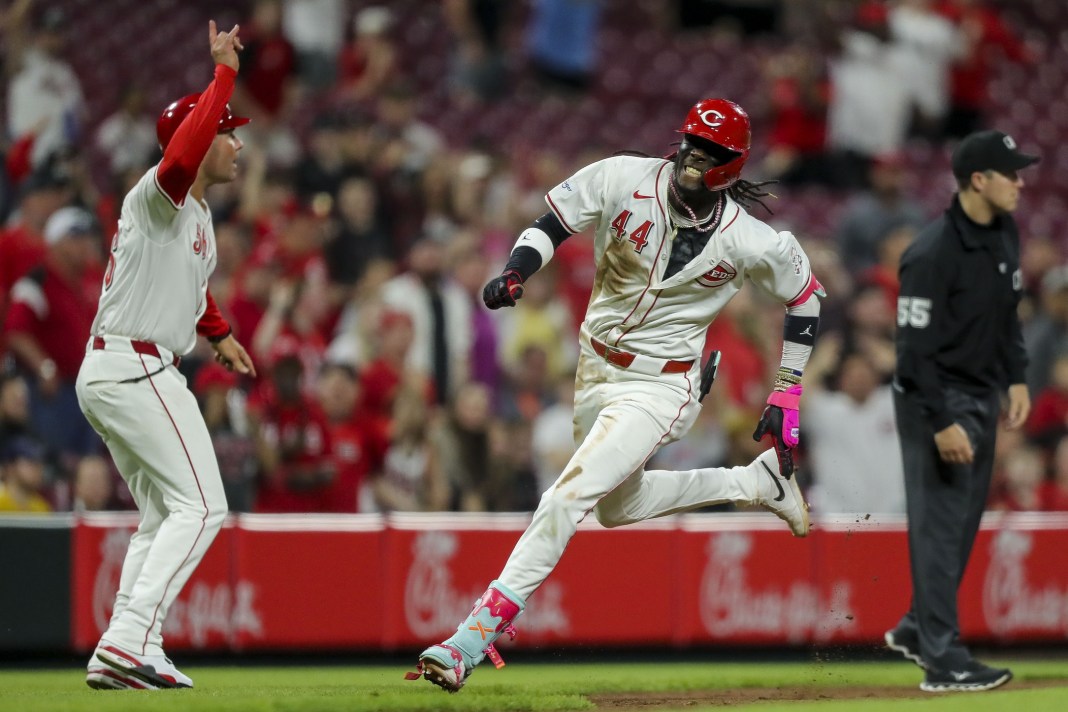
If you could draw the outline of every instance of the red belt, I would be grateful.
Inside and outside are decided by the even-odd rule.
[[[590,338],[591,344],[594,351],[597,355],[603,357],[607,362],[624,369],[630,368],[637,355],[608,345],[596,339]],[[687,373],[693,365],[693,360],[686,361],[666,360],[660,373]]]
[[[159,350],[155,344],[150,342],[135,340],[130,340],[131,349],[136,353],[143,355],[153,356],[161,360],[163,360]],[[93,350],[105,350],[105,337],[97,336],[93,338]],[[178,367],[181,361],[180,356],[172,355],[172,365]]]

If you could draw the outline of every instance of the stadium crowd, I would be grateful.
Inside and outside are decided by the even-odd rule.
[[[836,223],[830,228],[772,214],[770,224],[797,233],[827,290],[820,337],[806,376],[802,421],[803,481],[816,512],[904,512],[904,491],[891,397],[898,258],[932,212],[920,198],[904,150],[917,142],[943,152],[968,131],[990,125],[988,85],[1003,63],[1037,64],[1046,50],[1003,16],[1003,3],[961,0],[619,3],[569,0],[445,0],[421,5],[449,35],[446,51],[414,61],[401,39],[406,3],[259,0],[232,4],[246,40],[233,108],[253,121],[243,129],[239,180],[211,197],[219,262],[209,288],[261,369],[255,381],[214,365],[204,342],[180,362],[213,436],[231,510],[245,512],[529,511],[573,452],[571,409],[578,328],[594,279],[589,235],[571,237],[528,286],[517,308],[489,313],[481,304],[482,285],[504,261],[517,234],[544,210],[544,191],[600,155],[608,138],[590,135],[574,149],[528,134],[520,151],[479,133],[458,142],[453,113],[489,113],[520,91],[535,93],[548,117],[589,112],[610,116],[618,72],[594,39],[619,36],[621,15],[636,14],[685,46],[776,46],[764,63],[759,104],[748,106],[757,128],[748,174],[781,180],[772,208],[805,199],[798,186],[818,185],[834,194]],[[14,1],[2,11],[6,102],[0,218],[0,511],[88,511],[133,506],[102,444],[78,410],[73,385],[89,333],[122,197],[160,156],[147,87],[127,85],[109,115],[90,119],[79,71],[68,59],[73,2]],[[1068,264],[1051,235],[1024,234],[1025,322],[1034,413],[1024,432],[1001,431],[991,509],[1068,511]],[[780,354],[780,308],[745,289],[710,330],[706,349],[724,353],[719,379],[689,437],[656,454],[656,467],[676,469],[747,463],[765,447],[750,438]],[[725,64],[703,66],[672,119],[732,70]],[[642,125],[661,142],[637,148],[668,154],[676,124]],[[428,105],[423,92],[429,60],[448,101]],[[623,134],[610,151],[634,148]]]

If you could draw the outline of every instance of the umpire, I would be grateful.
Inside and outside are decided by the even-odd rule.
[[[996,432],[1004,391],[1008,392],[1007,426],[1015,429],[1024,423],[1031,407],[1024,374],[1027,359],[1016,309],[1022,294],[1018,231],[1013,217],[1024,182],[1017,172],[1040,159],[1020,152],[1011,136],[993,130],[970,134],[958,145],[951,162],[958,189],[947,211],[923,230],[901,259],[896,341],[895,408],[905,473],[913,605],[896,627],[885,634],[887,645],[926,670],[921,689],[930,692],[990,690],[1011,680],[1011,670],[992,668],[974,659],[959,637],[957,594],[977,533],[990,486]]]

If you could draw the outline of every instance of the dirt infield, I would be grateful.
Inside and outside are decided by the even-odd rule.
[[[931,698],[932,694],[921,691],[916,687],[894,686],[804,686],[765,688],[740,688],[728,690],[711,690],[674,693],[656,693],[640,694],[630,693],[591,695],[589,699],[600,709],[621,712],[643,711],[648,712],[659,709],[684,707],[692,705],[719,706],[727,707],[759,702],[806,701],[864,699],[886,699]],[[1032,689],[1054,687],[1068,687],[1068,680],[1045,680],[1026,682],[1011,682],[1002,689],[1008,690]]]

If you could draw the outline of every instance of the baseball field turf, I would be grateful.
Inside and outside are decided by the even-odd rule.
[[[121,710],[195,712],[329,712],[467,710],[483,712],[596,710],[662,712],[669,710],[747,710],[896,712],[901,710],[989,712],[1015,709],[1030,712],[1062,712],[1068,709],[1068,661],[1010,661],[1017,678],[998,691],[931,695],[918,691],[919,669],[904,662],[827,663],[815,662],[761,663],[682,663],[554,664],[523,662],[498,670],[480,668],[462,691],[452,696],[423,681],[405,681],[403,666],[187,667],[197,686],[192,690],[147,692],[106,692],[87,689],[81,668],[0,671],[0,711],[108,712]]]

